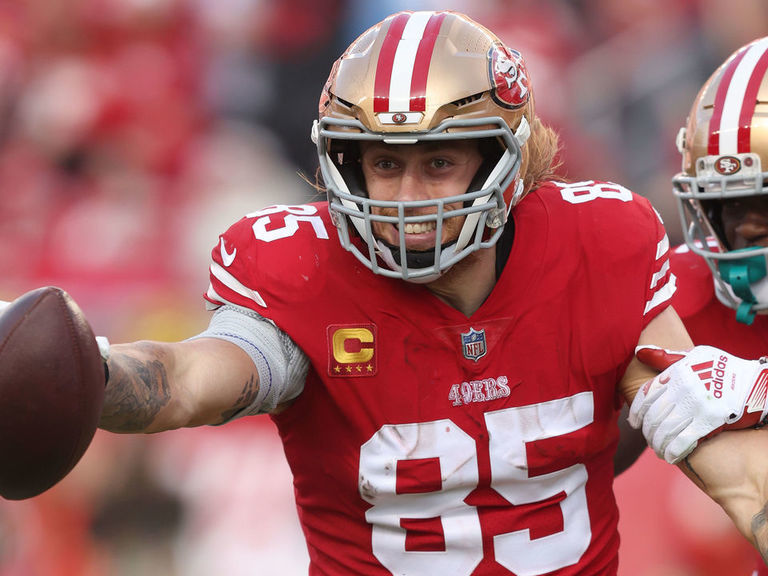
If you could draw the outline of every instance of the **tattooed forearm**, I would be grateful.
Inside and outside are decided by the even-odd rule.
[[[109,362],[109,382],[105,392],[105,400],[99,427],[115,432],[143,432],[149,427],[160,410],[168,404],[171,398],[170,389],[166,367],[162,361],[163,355],[161,351],[155,349],[155,344],[138,344],[136,356],[118,352],[112,352]]]
[[[751,527],[755,546],[760,553],[763,561],[768,566],[768,521],[766,517],[768,505],[767,503],[766,506],[752,518]]]
[[[252,404],[256,397],[259,389],[258,383],[252,375],[244,386],[234,405],[230,410],[224,411],[221,415],[221,423],[226,422],[234,417],[238,412]]]

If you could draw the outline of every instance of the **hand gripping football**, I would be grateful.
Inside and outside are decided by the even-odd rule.
[[[55,485],[73,469],[89,445],[97,428],[104,397],[105,377],[100,353],[92,330],[79,307],[67,293],[56,287],[44,287],[26,293],[0,311],[0,496],[10,500],[19,500],[36,496]]]

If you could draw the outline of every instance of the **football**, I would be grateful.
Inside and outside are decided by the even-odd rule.
[[[103,363],[93,332],[83,313],[75,302],[65,291],[55,287],[42,287],[26,293],[5,307],[0,314],[0,463],[0,496],[9,500],[20,500],[36,496],[55,485],[73,469],[88,447],[96,430],[104,398],[105,378]]]

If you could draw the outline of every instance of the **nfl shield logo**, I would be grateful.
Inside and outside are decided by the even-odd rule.
[[[478,331],[471,327],[468,333],[461,333],[462,348],[464,357],[470,360],[477,361],[486,354],[487,350],[486,343],[485,330]]]

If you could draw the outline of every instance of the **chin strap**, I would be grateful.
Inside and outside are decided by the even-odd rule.
[[[752,324],[756,313],[753,307],[757,301],[749,285],[760,280],[766,276],[766,260],[763,254],[734,260],[723,260],[718,263],[718,270],[721,278],[730,285],[734,292],[742,301],[738,307],[736,316],[738,321],[748,325]]]

